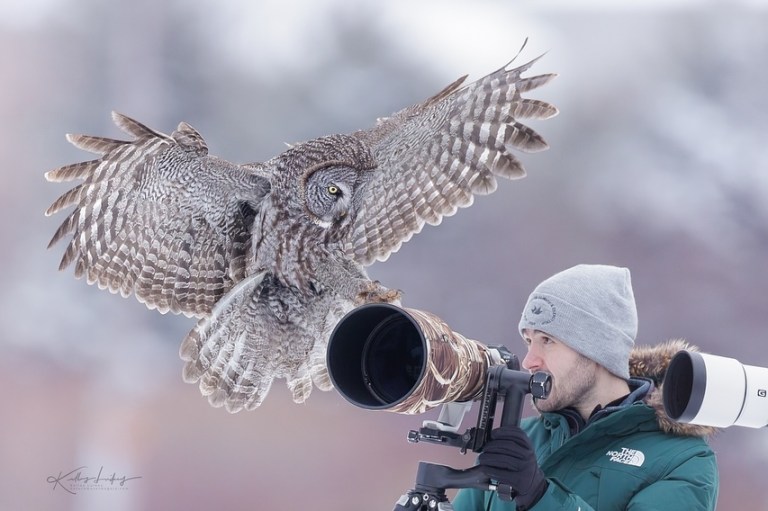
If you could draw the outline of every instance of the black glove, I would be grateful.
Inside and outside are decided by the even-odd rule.
[[[478,457],[478,465],[485,474],[502,485],[508,485],[516,494],[515,500],[519,509],[528,509],[538,502],[548,488],[548,483],[544,474],[539,467],[530,441],[526,434],[517,426],[504,426],[491,431],[491,439],[485,446],[483,451]]]

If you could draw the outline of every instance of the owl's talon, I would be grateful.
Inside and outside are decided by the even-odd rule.
[[[387,303],[399,302],[402,296],[402,291],[398,289],[391,289],[382,295]]]
[[[391,303],[400,301],[402,294],[402,290],[383,288],[378,282],[374,282],[372,286],[364,291],[359,292],[355,300],[356,305],[360,305],[368,303]]]

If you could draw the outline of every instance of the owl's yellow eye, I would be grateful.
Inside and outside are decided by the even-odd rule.
[[[336,195],[339,193],[339,189],[337,186],[333,185],[329,185],[327,189],[328,193],[329,193],[332,195]]]

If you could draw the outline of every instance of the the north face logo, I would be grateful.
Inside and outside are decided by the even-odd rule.
[[[621,451],[609,451],[605,454],[610,457],[610,461],[630,465],[639,467],[642,466],[645,460],[645,456],[643,452],[638,450],[630,449],[621,447]]]

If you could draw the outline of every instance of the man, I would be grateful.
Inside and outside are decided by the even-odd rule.
[[[553,375],[554,384],[548,400],[534,400],[540,416],[523,420],[521,426],[505,426],[492,431],[492,437],[478,458],[478,466],[499,486],[499,491],[460,490],[453,502],[456,511],[483,510],[678,510],[715,510],[718,488],[718,475],[715,457],[704,438],[713,432],[712,428],[674,423],[663,413],[660,384],[671,356],[687,344],[679,340],[655,348],[633,349],[637,330],[637,313],[628,269],[601,265],[577,265],[544,281],[530,294],[518,327],[529,350],[521,365],[529,371],[547,371]],[[516,495],[515,500],[502,500],[503,493]]]

